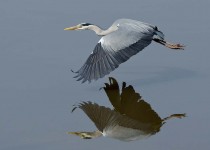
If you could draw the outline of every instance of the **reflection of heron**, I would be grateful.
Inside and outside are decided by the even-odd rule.
[[[93,132],[69,132],[70,134],[74,134],[79,136],[84,139],[90,139],[96,137],[98,137],[102,135],[106,137],[110,137],[124,141],[128,141],[135,140],[151,136],[160,130],[160,128],[164,123],[167,120],[174,117],[178,117],[180,118],[185,116],[185,114],[174,114],[168,117],[161,119],[155,111],[151,107],[148,103],[143,100],[139,94],[135,92],[135,91],[131,85],[127,86],[125,82],[123,83],[122,88],[122,92],[120,95],[120,90],[118,84],[114,78],[110,78],[110,84],[106,83],[104,89],[108,97],[114,108],[114,109],[107,108],[103,106],[99,106],[98,104],[89,102],[84,102],[75,107],[72,111],[74,111],[77,107],[83,110],[86,114],[95,124],[98,130]]]
[[[113,25],[106,30],[103,30],[97,26],[89,23],[84,23],[71,27],[63,29],[65,30],[93,30],[98,36],[104,36],[100,40],[96,46],[94,50],[85,63],[76,73],[78,75],[74,76],[83,82],[89,81],[90,83],[92,79],[96,80],[103,77],[108,74],[115,69],[122,63],[128,60],[132,56],[136,54],[151,43],[153,41],[154,41],[172,49],[182,49],[185,47],[179,44],[174,44],[164,41],[164,34],[160,31],[159,31],[157,27],[146,23],[129,19],[120,19],[111,24]]]

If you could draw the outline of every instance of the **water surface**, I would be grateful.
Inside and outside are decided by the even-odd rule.
[[[53,1],[48,0],[42,1],[22,0],[16,1],[0,0],[0,7],[0,121],[0,146],[2,150],[28,150],[43,149],[47,150],[78,149],[156,149],[185,150],[210,149],[209,142],[210,111],[209,106],[210,73],[209,56],[210,22],[208,18],[210,2],[206,0],[196,1],[197,0],[185,1],[178,0],[174,1],[161,0],[157,2],[133,0],[128,2],[118,0],[114,1],[109,0],[100,2],[93,0],[86,2],[80,0],[74,1],[67,0]],[[162,118],[173,113],[187,113],[187,117],[180,121],[170,120],[161,128],[161,132],[145,140],[136,141],[127,143],[107,138],[102,138],[91,140],[83,140],[65,133],[68,131],[88,128],[94,130],[94,126],[81,111],[71,114],[72,105],[80,101],[94,101],[102,105],[110,106],[105,93],[98,90],[108,80],[108,76],[90,84],[81,84],[74,79],[70,69],[76,70],[81,67],[99,39],[92,31],[74,32],[63,31],[64,28],[83,22],[94,23],[104,28],[109,27],[117,18],[129,18],[144,21],[158,26],[166,34],[166,39],[175,42],[179,42],[186,45],[186,51],[174,51],[154,43],[122,65],[109,75],[117,78],[119,82],[125,81],[129,84],[133,85],[136,91],[140,91],[144,98]]]

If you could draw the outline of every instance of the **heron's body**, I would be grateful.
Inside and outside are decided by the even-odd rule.
[[[116,126],[109,128],[108,128],[102,132],[103,136],[112,138],[117,139],[123,141],[131,141],[143,139],[148,137],[152,135],[152,134],[149,133],[142,130],[130,128],[125,127],[117,125]]]
[[[101,106],[95,103],[88,102],[84,102],[76,106],[72,111],[78,108],[82,109],[85,113],[94,123],[98,129],[98,131],[90,132],[69,132],[73,134],[80,136],[81,138],[88,139],[101,136],[109,137],[123,141],[131,141],[146,138],[160,131],[160,127],[164,124],[164,121],[170,119],[168,118],[177,117],[177,115],[172,115],[162,120],[155,111],[151,107],[148,103],[144,101],[138,93],[136,93],[132,86],[125,87],[127,86],[124,82],[122,88],[122,92],[120,95],[120,90],[118,85],[115,79],[110,78],[110,84],[106,83],[106,87],[104,89],[108,97],[114,108],[115,109],[106,108],[108,107]],[[178,115],[181,116],[183,115]]]
[[[69,132],[80,136],[82,137],[80,138],[89,139],[94,138],[103,135],[104,137],[108,137],[116,139],[123,141],[131,141],[146,138],[156,133],[162,125],[162,120],[158,117],[159,121],[155,120],[155,125],[154,122],[147,122],[147,123],[142,120],[137,120],[125,114],[121,114],[118,112],[109,108],[107,108],[103,106],[99,106],[98,104],[89,102],[84,102],[77,107],[81,108],[87,115],[95,124],[99,131],[89,132]]]
[[[103,77],[108,74],[112,71],[116,69],[122,63],[126,61],[131,57],[146,47],[153,41],[157,42],[169,48],[174,49],[183,49],[184,46],[177,44],[173,44],[169,43],[164,40],[164,34],[160,31],[159,31],[157,27],[146,23],[134,20],[128,19],[120,19],[111,24],[113,25],[106,30],[103,30],[99,27],[95,25],[87,23],[83,23],[73,27],[65,28],[65,30],[82,30],[80,29],[89,30],[93,30],[97,35],[102,36],[91,54],[88,58],[84,65],[76,72],[74,72],[78,74],[75,77],[84,82],[88,81],[91,82],[91,80],[96,80]]]

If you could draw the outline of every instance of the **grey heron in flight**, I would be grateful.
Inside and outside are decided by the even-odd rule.
[[[104,89],[110,101],[114,108],[112,109],[99,105],[95,103],[87,102],[83,102],[73,108],[72,112],[77,108],[82,109],[86,114],[94,123],[98,129],[98,130],[91,132],[84,132],[86,131],[78,132],[68,132],[69,134],[73,134],[79,136],[84,139],[90,139],[95,138],[101,136],[109,137],[124,141],[131,141],[146,138],[160,131],[161,126],[165,123],[165,121],[171,118],[180,118],[185,116],[185,114],[173,114],[168,117],[161,119],[155,111],[151,107],[148,103],[143,100],[139,93],[136,93],[131,85],[127,86],[125,82],[123,82],[121,90],[122,91],[120,94],[120,89],[117,81],[113,78],[109,78],[111,83],[105,83]]]
[[[93,51],[84,64],[79,70],[75,72],[76,74],[77,81],[82,80],[82,84],[87,81],[91,82],[91,80],[96,80],[103,77],[108,74],[112,71],[116,69],[122,63],[126,61],[131,57],[136,54],[147,46],[153,41],[154,41],[167,47],[173,49],[184,49],[184,46],[179,44],[173,44],[168,42],[164,40],[164,34],[155,26],[142,22],[134,20],[128,19],[119,19],[114,22],[107,30],[103,30],[99,27],[93,24],[87,23],[82,23],[72,27],[65,28],[64,30],[93,30],[98,35],[103,37],[99,41],[95,47]]]

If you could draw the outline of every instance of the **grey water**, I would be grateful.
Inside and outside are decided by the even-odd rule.
[[[209,149],[210,133],[210,103],[209,99],[210,85],[210,64],[209,59],[210,19],[208,19],[210,2],[206,0],[196,1],[197,0],[185,1],[178,0],[172,1],[161,0],[157,1],[140,0],[124,1],[119,0],[113,1],[109,0],[103,1],[91,0],[87,1],[77,0],[44,1],[38,0],[0,0],[0,7],[0,150],[7,150],[58,150],[75,149],[79,150],[86,149],[155,149],[186,150]],[[153,43],[122,65],[109,75],[118,79],[118,82],[124,82],[133,86],[162,118],[174,113],[186,113],[187,117],[180,120],[174,119],[168,121],[157,134],[147,139],[130,142],[125,142],[103,137],[91,140],[83,140],[75,136],[66,134],[68,131],[85,130],[91,131],[96,129],[94,125],[82,111],[77,110],[71,113],[74,104],[83,101],[92,101],[107,107],[111,106],[104,92],[99,90],[108,80],[108,76],[93,82],[82,84],[74,79],[71,69],[76,70],[81,67],[100,38],[90,31],[63,31],[64,28],[84,22],[96,24],[107,29],[117,18],[128,18],[142,21],[157,25],[160,30],[164,32],[166,40],[186,45],[185,51],[170,50],[158,44]]]

